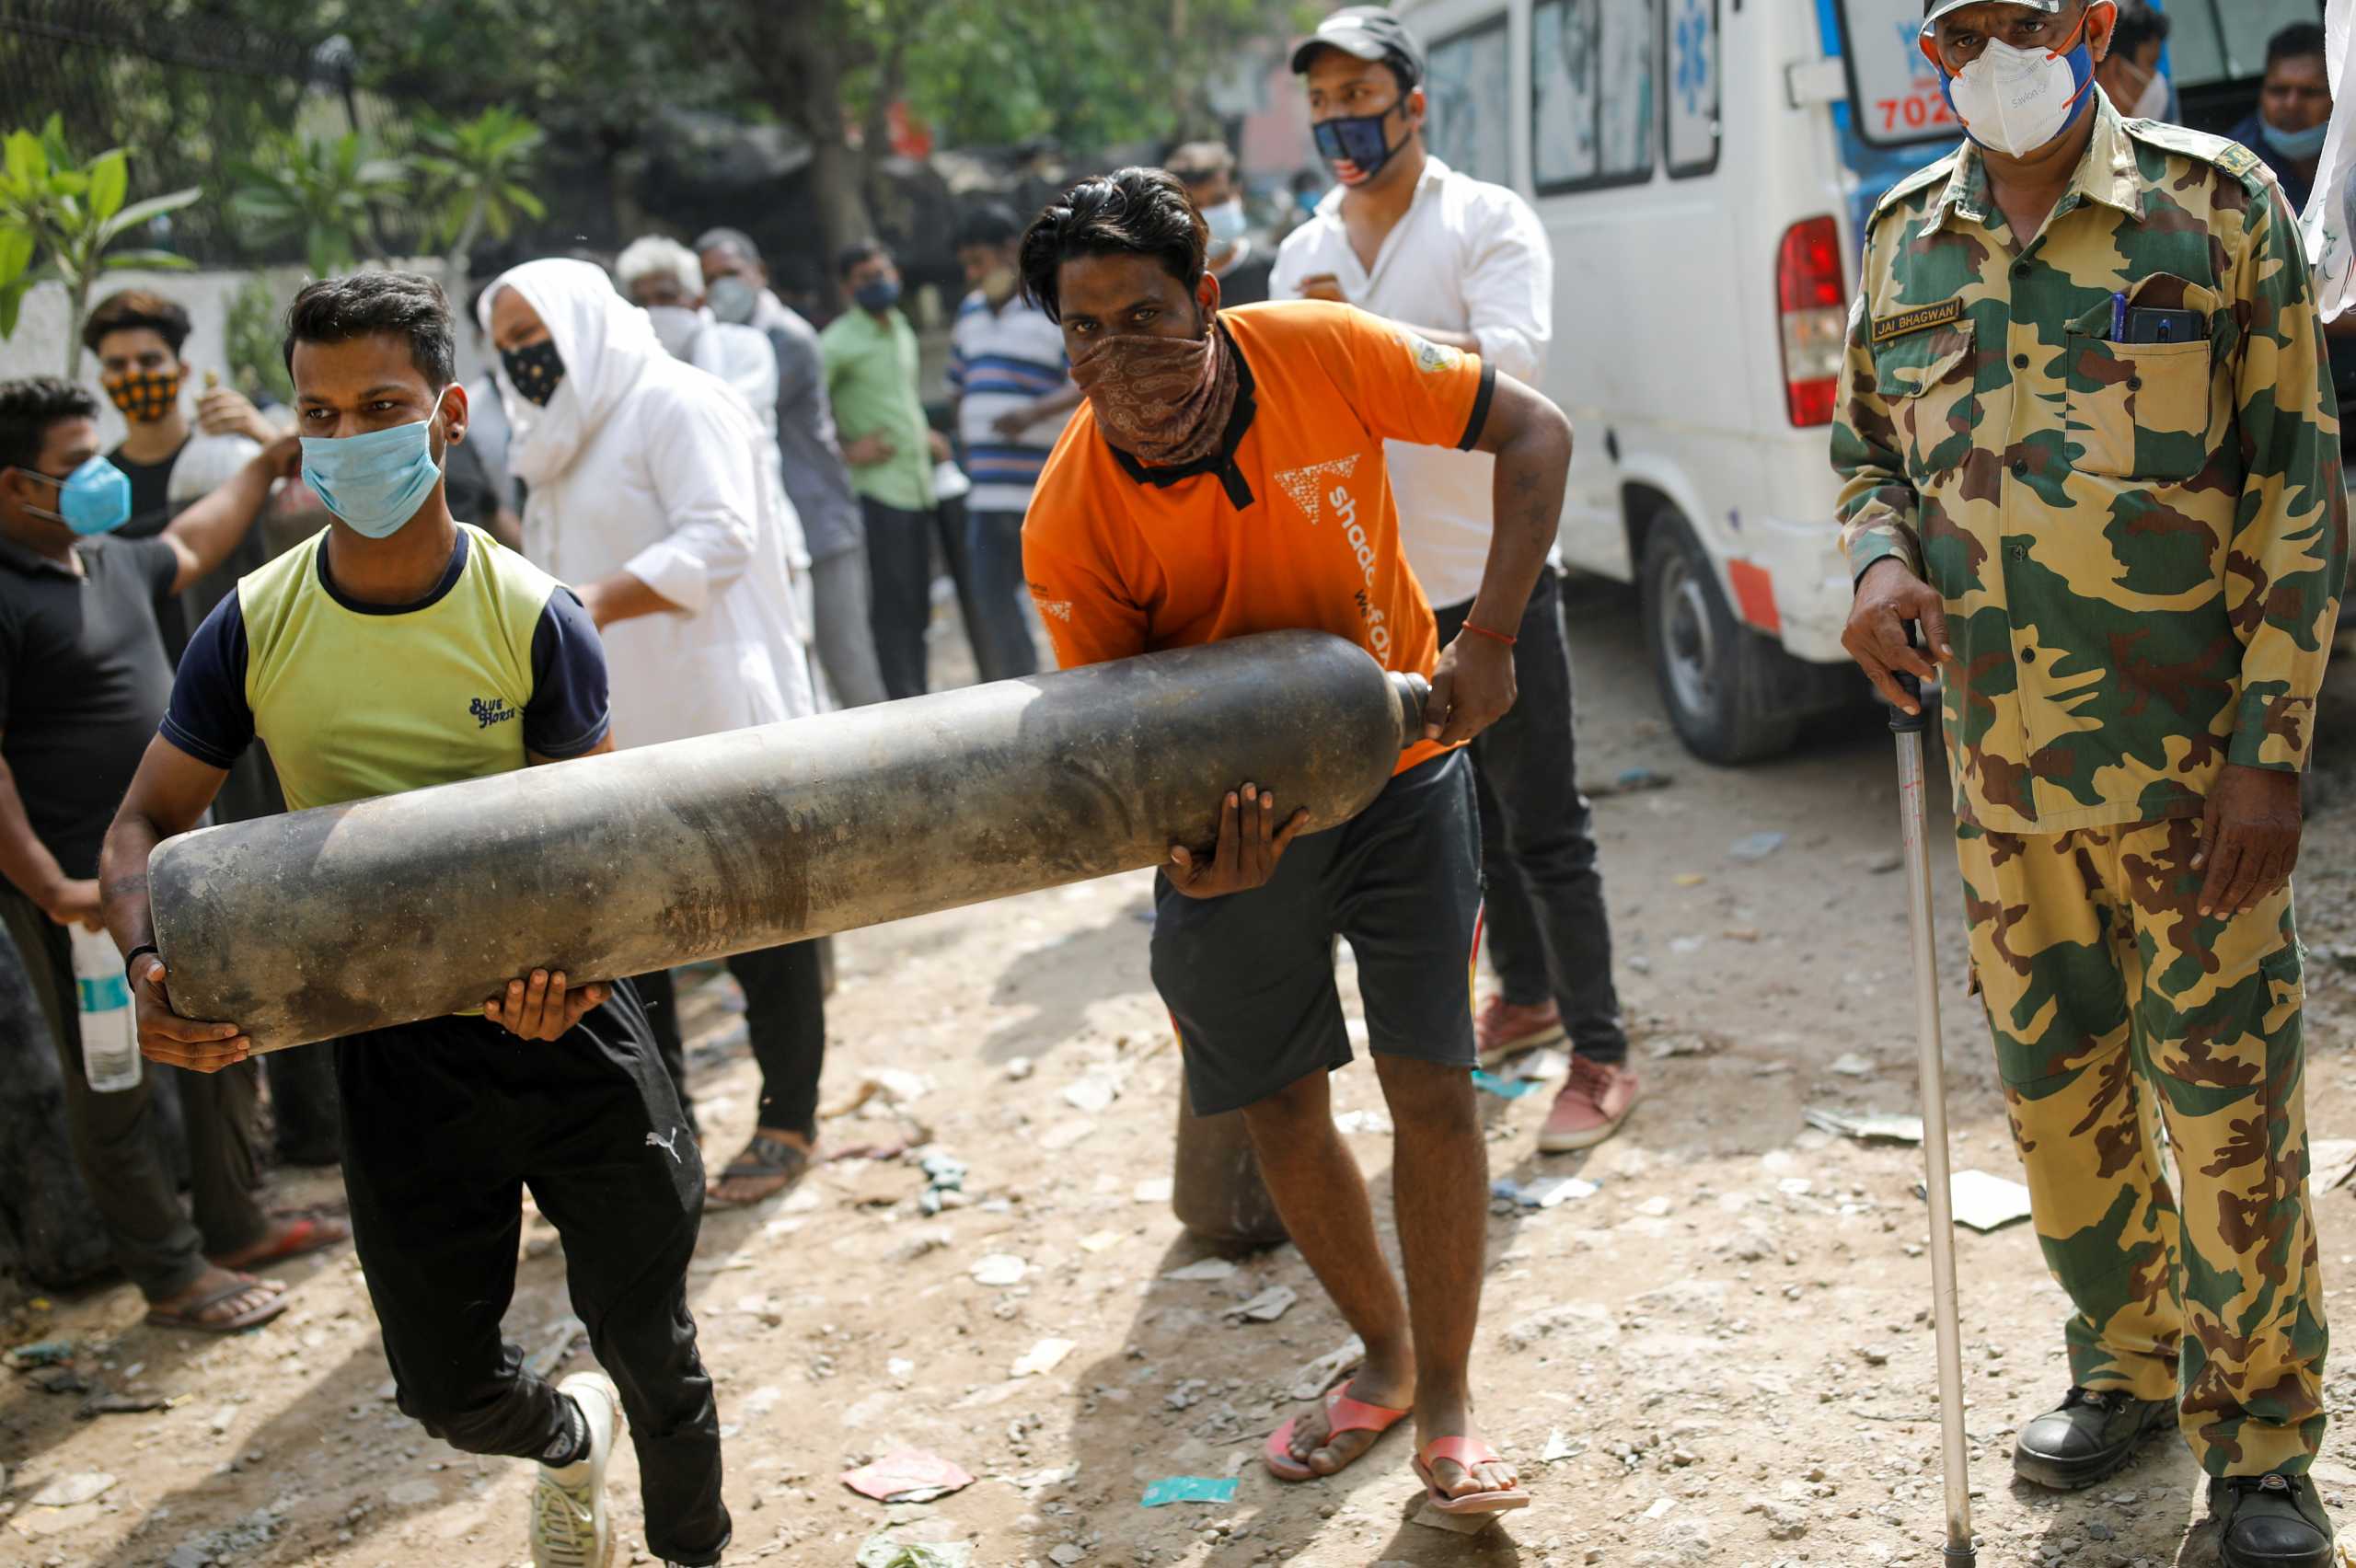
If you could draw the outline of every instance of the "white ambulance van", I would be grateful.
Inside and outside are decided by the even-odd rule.
[[[1866,690],[1839,645],[1852,587],[1839,548],[1828,441],[1865,218],[1895,180],[1951,149],[1958,133],[1934,70],[1916,49],[1922,0],[1409,0],[1399,7],[1429,48],[1433,149],[1455,167],[1518,190],[1534,204],[1555,249],[1555,333],[1543,387],[1574,419],[1579,437],[1559,542],[1574,569],[1639,585],[1648,652],[1667,712],[1689,749],[1715,763],[1749,762],[1787,750],[1804,717],[1863,699]],[[2170,0],[2170,66],[2191,122],[2217,129],[2251,104],[2267,38],[2291,21],[2319,19],[2322,0]]]

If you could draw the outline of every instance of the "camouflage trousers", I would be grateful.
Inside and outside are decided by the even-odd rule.
[[[2199,916],[2196,819],[2036,836],[1958,829],[1973,971],[1990,1020],[2014,1137],[2027,1170],[2036,1230],[2049,1267],[2075,1306],[2065,1331],[2073,1381],[2091,1389],[2178,1401],[2180,1431],[2211,1476],[2305,1471],[2325,1433],[2321,1379],[2327,1333],[2307,1183],[2300,953],[2287,886],[2245,916]]]

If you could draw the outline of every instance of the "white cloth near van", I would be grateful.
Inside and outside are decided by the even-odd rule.
[[[797,627],[780,506],[787,503],[760,470],[757,420],[740,396],[718,376],[673,358],[659,343],[644,312],[622,300],[596,267],[552,258],[513,268],[484,294],[484,316],[502,287],[516,288],[546,323],[566,372],[546,409],[521,399],[499,372],[503,401],[515,431],[510,462],[529,487],[524,526],[526,556],[563,582],[580,584],[625,569],[678,608],[605,628],[614,732],[620,746],[638,746],[803,717],[814,710],[811,682]]]
[[[1370,271],[1361,264],[1345,229],[1341,210],[1345,190],[1337,186],[1283,243],[1271,282],[1272,299],[1301,299],[1303,279],[1334,273],[1348,303],[1403,324],[1472,334],[1497,371],[1535,386],[1542,373],[1552,334],[1553,259],[1544,229],[1530,206],[1508,188],[1477,180],[1430,156],[1409,209],[1386,237]],[[1491,455],[1386,442],[1385,452],[1407,557],[1434,607],[1472,600],[1481,584],[1493,530]]]

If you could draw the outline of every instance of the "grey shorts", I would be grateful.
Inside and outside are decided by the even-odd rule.
[[[1191,1108],[1203,1116],[1238,1109],[1274,1094],[1314,1071],[1337,1069],[1352,1059],[1334,974],[1334,939],[1347,938],[1356,957],[1372,1051],[1471,1069],[1477,1062],[1470,997],[1481,900],[1478,827],[1470,764],[1461,749],[1396,776],[1364,813],[1339,827],[1295,839],[1262,888],[1217,899],[1191,900],[1158,878],[1150,963],[1154,982],[1180,1033]]]

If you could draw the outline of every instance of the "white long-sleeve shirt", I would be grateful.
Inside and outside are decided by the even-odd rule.
[[[780,491],[760,469],[753,419],[713,376],[663,356],[652,358],[563,472],[531,488],[525,518],[526,554],[560,580],[580,584],[624,569],[678,607],[604,628],[617,744],[635,746],[802,717],[814,710],[806,662],[795,625]]]
[[[1437,157],[1429,157],[1408,210],[1387,236],[1370,270],[1360,261],[1343,225],[1343,188],[1329,192],[1313,215],[1283,242],[1271,280],[1271,298],[1300,299],[1302,281],[1327,272],[1335,276],[1348,303],[1403,324],[1469,333],[1477,340],[1481,356],[1502,373],[1535,386],[1542,374],[1552,335],[1553,262],[1549,242],[1534,212],[1516,192],[1453,170]],[[1386,442],[1385,457],[1398,507],[1403,547],[1433,606],[1449,606],[1472,600],[1480,587],[1494,526],[1491,455]]]

